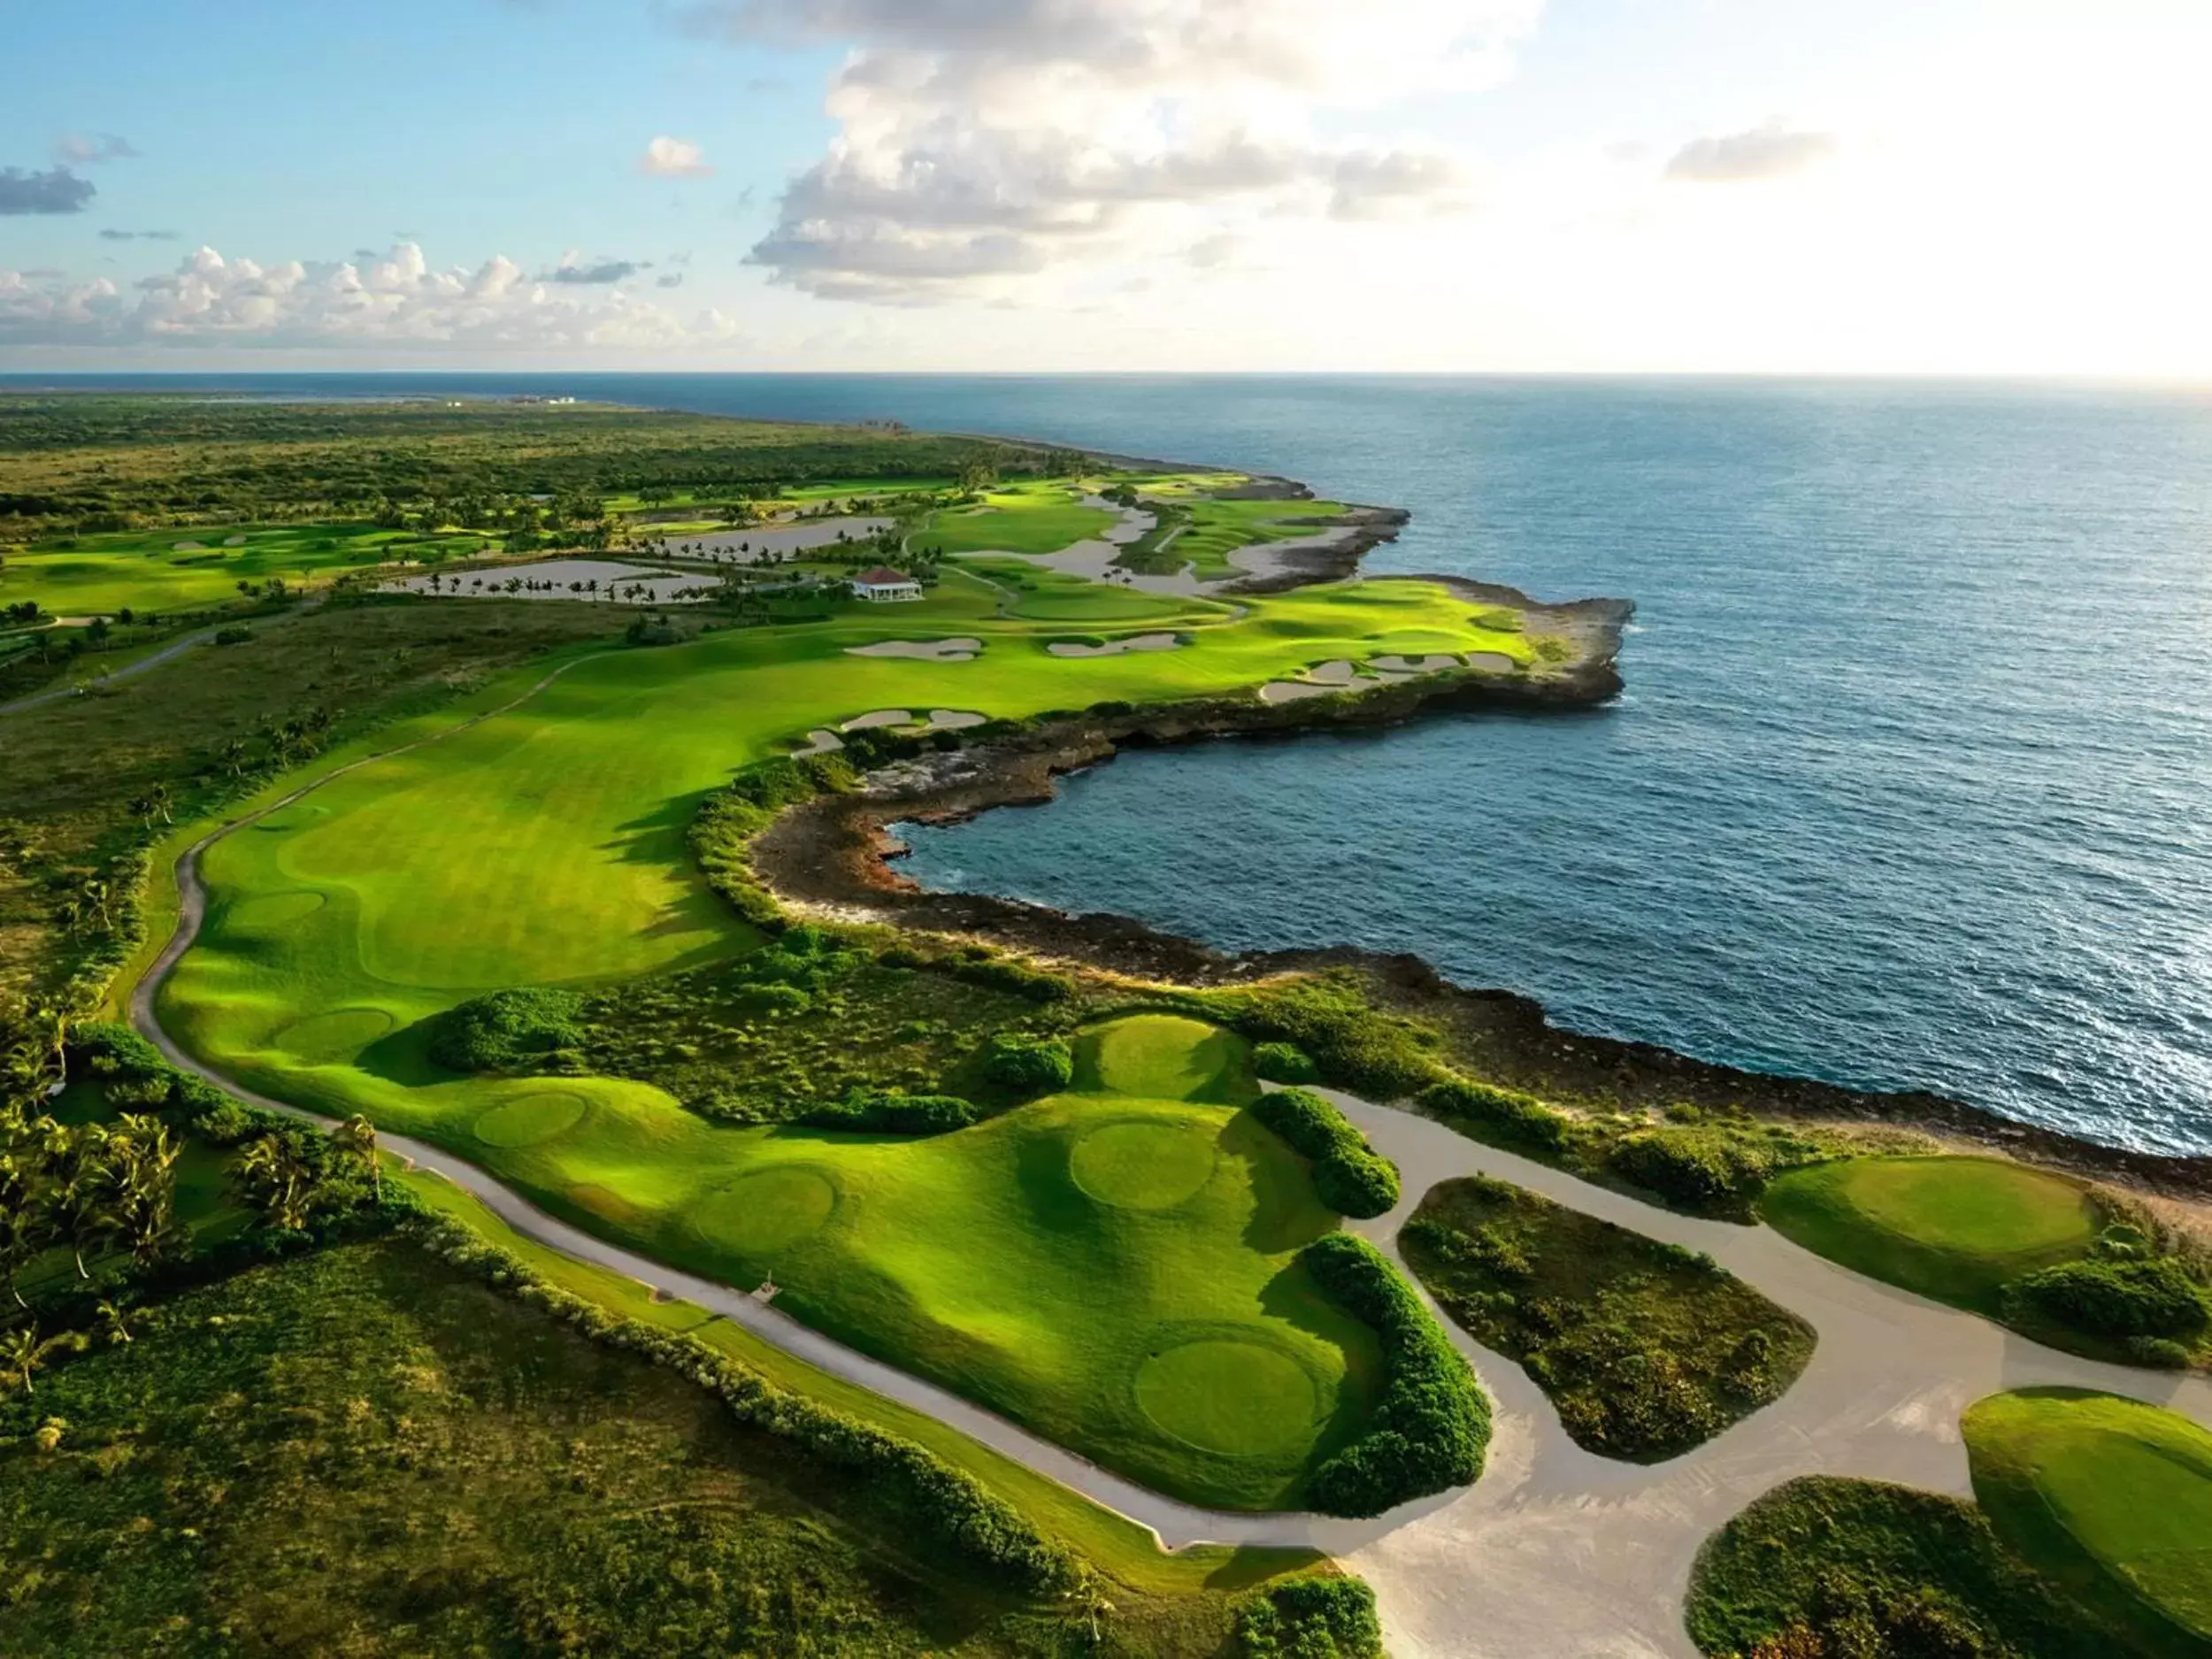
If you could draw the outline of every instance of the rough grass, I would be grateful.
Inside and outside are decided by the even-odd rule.
[[[1786,1391],[1810,1359],[1816,1339],[1811,1326],[1705,1258],[1586,1215],[1505,1182],[1479,1178],[1445,1182],[1432,1189],[1401,1237],[1404,1257],[1446,1311],[1479,1342],[1520,1361],[1553,1402],[1569,1434],[1589,1451],[1634,1461],[1656,1461],[1688,1451]]]
[[[1996,1394],[1972,1406],[1962,1420],[1977,1496],[2001,1537],[2071,1598],[2109,1624],[2136,1650],[2153,1655],[2200,1655],[2212,1642],[2212,1432],[2177,1413],[2131,1400],[2084,1391],[2048,1388]]]
[[[2050,1586],[2002,1543],[1973,1504],[1888,1484],[1815,1476],[1793,1480],[1753,1503],[1707,1541],[1694,1569],[1686,1609],[1686,1626],[1701,1651],[1717,1659],[1851,1659],[1939,1655],[1946,1659],[2103,1659],[2113,1651],[2108,1638],[2055,1596]]]
[[[2005,1286],[2030,1271],[2085,1257],[2111,1218],[2089,1187],[2070,1177],[2001,1160],[1963,1156],[1850,1158],[1787,1172],[1769,1184],[1761,1203],[1762,1217],[1796,1242],[1869,1276],[1995,1319],[2006,1316]],[[2030,1333],[2081,1347],[2084,1338],[2039,1327]]]
[[[1060,1650],[1064,1610],[1026,1604],[874,1513],[869,1494],[768,1436],[741,1427],[687,1379],[588,1342],[396,1241],[346,1247],[189,1294],[141,1317],[134,1342],[58,1368],[0,1407],[0,1649],[88,1656],[143,1651],[388,1654],[571,1651],[601,1654],[1009,1654]],[[1229,1596],[1193,1581],[1172,1595],[1115,1582],[1110,1632],[1119,1651],[1217,1652],[1233,1617]],[[65,1424],[54,1450],[40,1450],[33,1432],[50,1418]]]
[[[990,491],[978,505],[940,510],[910,540],[913,546],[941,548],[948,554],[998,551],[1030,554],[1054,554],[1080,541],[1097,536],[1117,521],[1115,513],[1082,505],[1079,491],[1057,483],[1035,483]]]

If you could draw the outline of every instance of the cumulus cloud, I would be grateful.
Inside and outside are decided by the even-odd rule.
[[[1699,138],[1682,146],[1667,163],[1663,176],[1670,181],[1705,183],[1747,182],[1770,179],[1799,172],[1829,157],[1836,148],[1834,137],[1825,133],[1790,129],[1777,122],[1731,134]]]
[[[65,165],[96,165],[114,160],[137,157],[140,154],[127,139],[113,134],[70,134],[58,140],[54,147],[54,160]]]
[[[180,234],[177,231],[155,229],[137,230],[103,228],[97,234],[101,240],[113,242],[148,241],[164,242],[178,240]]]
[[[818,295],[910,303],[972,294],[999,297],[1058,265],[1165,255],[1257,218],[1360,218],[1455,208],[1466,201],[1465,165],[1438,150],[1317,136],[1315,113],[1363,110],[1415,91],[1479,87],[1499,78],[1513,43],[1534,24],[1542,0],[1371,0],[1355,9],[1333,0],[727,0],[674,6],[663,13],[693,35],[851,44],[826,99],[839,129],[826,154],[789,185],[774,227],[749,256],[782,281]]]
[[[610,260],[585,263],[572,253],[552,270],[544,273],[539,280],[570,285],[609,285],[620,282],[649,268],[650,262]]]
[[[13,166],[0,168],[0,215],[65,214],[83,211],[97,190],[90,180],[79,178],[65,167],[58,165],[45,172],[34,172]]]
[[[434,270],[415,244],[403,242],[373,263],[261,265],[203,247],[167,273],[145,279],[127,292],[105,277],[80,283],[35,279],[27,273],[0,270],[0,345],[451,346],[496,349],[668,348],[728,341],[737,333],[730,319],[710,310],[687,318],[612,289],[602,293],[534,280],[511,259],[497,255],[473,269]]]
[[[710,176],[715,169],[704,161],[703,148],[697,143],[662,134],[651,140],[638,164],[641,172],[652,176],[693,178]]]

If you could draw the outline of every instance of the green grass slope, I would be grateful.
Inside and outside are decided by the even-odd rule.
[[[1962,1421],[1977,1496],[2000,1536],[2077,1602],[2100,1617],[2139,1652],[2161,1656],[2212,1653],[2212,1432],[2175,1412],[2117,1396],[2047,1387],[1985,1398],[1969,1410]]]

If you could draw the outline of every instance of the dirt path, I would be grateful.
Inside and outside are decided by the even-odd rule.
[[[1494,1397],[1498,1420],[1487,1471],[1479,1483],[1365,1521],[1206,1511],[1140,1488],[945,1390],[841,1346],[730,1286],[674,1270],[551,1217],[465,1158],[403,1136],[383,1138],[390,1153],[470,1190],[525,1236],[729,1317],[803,1360],[925,1413],[1152,1529],[1171,1547],[1194,1541],[1313,1546],[1344,1558],[1377,1589],[1393,1654],[1509,1659],[1680,1659],[1694,1653],[1681,1627],[1681,1607],[1692,1562],[1701,1540],[1753,1499],[1786,1479],[1813,1472],[1887,1479],[1952,1494],[1970,1491],[1958,1416],[1975,1399],[2008,1387],[2053,1383],[2101,1388],[2163,1404],[2212,1425],[2212,1382],[2078,1360],[2031,1342],[1978,1318],[1863,1279],[1803,1250],[1770,1230],[1683,1217],[1458,1136],[1441,1124],[1335,1094],[1332,1097],[1412,1179],[1400,1209],[1356,1229],[1394,1253],[1397,1231],[1427,1184],[1475,1172],[1507,1179],[1601,1217],[1713,1256],[1726,1268],[1812,1323],[1821,1340],[1809,1369],[1785,1397],[1693,1453],[1653,1468],[1614,1463],[1576,1448],[1525,1373],[1446,1325]],[[130,996],[130,1021],[174,1064],[265,1108],[320,1123],[318,1115],[244,1089],[183,1051],[162,1028],[154,1009],[161,985],[198,934],[207,902],[198,865],[209,845],[355,769],[420,747],[512,709],[588,657],[563,665],[512,701],[428,737],[349,764],[205,836],[178,860],[178,929]]]
[[[0,717],[24,711],[91,690],[93,684],[109,685],[136,677],[212,640],[222,628],[257,620],[280,624],[296,618],[320,606],[319,598],[275,616],[215,625],[185,634],[149,656],[109,672],[96,681],[73,681],[0,703]]]

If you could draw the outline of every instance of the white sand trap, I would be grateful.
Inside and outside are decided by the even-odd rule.
[[[442,597],[478,597],[609,602],[611,589],[619,603],[663,604],[700,602],[718,591],[717,579],[599,559],[567,558],[437,574],[438,587],[432,588],[430,573],[383,583],[380,591],[413,593]],[[572,590],[571,583],[597,583],[596,589]]]
[[[226,538],[223,545],[227,547],[242,547],[248,542],[245,535],[241,534]]]
[[[808,733],[806,741],[794,749],[795,758],[840,751],[846,746],[835,733],[825,728],[817,728]]]
[[[917,723],[911,711],[901,709],[887,709],[871,711],[841,723],[838,730],[849,733],[885,727],[911,725]]]
[[[859,647],[847,648],[847,653],[866,657],[894,658],[931,661],[971,661],[984,649],[982,641],[972,637],[929,641],[887,641]]]
[[[1260,689],[1259,695],[1263,703],[1283,703],[1302,699],[1334,694],[1348,687],[1326,684],[1276,681],[1265,683]]]
[[[1340,687],[1350,685],[1358,677],[1354,664],[1345,659],[1333,659],[1309,669],[1306,674],[1307,680],[1319,686]]]
[[[1404,675],[1416,675],[1437,672],[1461,666],[1462,659],[1456,656],[1446,654],[1433,654],[1410,657],[1401,655],[1385,655],[1371,659],[1374,667],[1387,673]]]
[[[1049,654],[1063,657],[1093,657],[1116,656],[1132,652],[1156,652],[1178,649],[1182,641],[1173,633],[1156,633],[1093,645],[1074,641],[1056,641],[1046,647]]]
[[[675,534],[655,539],[654,550],[662,557],[692,557],[720,562],[758,563],[772,554],[780,557],[841,542],[858,542],[891,526],[894,520],[879,517],[841,517],[778,523],[688,534]]]
[[[180,552],[204,550],[206,543],[197,541],[185,540],[173,543],[172,550]]]
[[[1518,672],[1521,665],[1512,657],[1503,653],[1493,652],[1474,652],[1466,657],[1466,665],[1471,669],[1486,672]]]
[[[980,712],[937,709],[930,711],[927,724],[933,729],[964,729],[986,724],[987,717]]]

